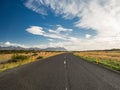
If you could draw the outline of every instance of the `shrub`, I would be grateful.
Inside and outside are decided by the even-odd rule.
[[[12,60],[7,61],[10,62],[15,62],[22,61],[29,58],[27,57],[29,56],[21,55],[13,55],[11,59]]]
[[[41,56],[39,56],[35,59],[42,59],[44,57]]]
[[[35,53],[33,54],[31,55],[33,56],[37,56],[39,54]]]

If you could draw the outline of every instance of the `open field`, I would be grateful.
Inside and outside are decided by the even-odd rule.
[[[86,51],[82,52],[75,52],[74,55],[80,56],[82,58],[89,61],[93,62],[97,64],[101,64],[110,68],[114,69],[118,71],[120,71],[120,51]]]
[[[20,53],[22,52],[18,53],[0,53],[0,73],[1,71],[5,71],[5,70],[13,68],[19,66],[32,62],[34,62],[34,61],[46,58],[56,55],[63,53],[64,52],[54,52],[50,51],[50,52],[41,51],[38,51],[34,52],[29,52],[25,53],[27,52],[24,52]],[[24,58],[22,61],[22,57],[27,57],[24,61]],[[16,56],[15,57],[15,58],[12,57]],[[18,58],[18,62],[17,60]]]

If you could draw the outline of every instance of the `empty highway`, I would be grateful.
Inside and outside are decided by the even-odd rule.
[[[63,54],[48,58],[44,60],[40,60],[32,63],[15,68],[4,72],[0,73],[0,90],[120,90],[120,74],[104,68],[98,65],[93,64],[85,61],[69,53],[65,53],[67,54]]]

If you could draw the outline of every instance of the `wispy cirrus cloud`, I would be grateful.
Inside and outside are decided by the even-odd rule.
[[[38,8],[36,9],[32,8],[30,9],[35,10],[39,9],[45,11],[47,14],[47,9],[43,8],[46,7],[50,7],[55,13],[59,15],[62,14],[65,19],[71,19],[75,17],[77,17],[79,18],[77,22],[75,22],[75,26],[81,28],[90,28],[96,30],[100,36],[116,36],[117,33],[120,33],[119,27],[120,23],[120,1],[118,0],[68,0],[70,1],[66,0],[26,0],[28,1],[24,4],[27,5],[28,3],[28,8],[33,7]],[[41,10],[40,12],[42,13]]]
[[[76,39],[73,40],[69,38],[69,39],[73,41],[66,43],[68,42],[63,42],[60,44],[65,45],[71,47],[73,46],[73,48],[79,46],[80,49],[86,47],[88,48],[86,49],[95,49],[114,48],[120,48],[120,46],[116,45],[120,43],[120,26],[119,28],[120,22],[120,1],[118,0],[27,0],[25,4],[25,6],[34,11],[38,13],[43,15],[47,15],[47,9],[45,8],[49,8],[57,15],[63,15],[61,16],[65,19],[72,19],[76,17],[79,19],[75,22],[74,21],[74,26],[79,28],[90,29],[96,30],[97,34],[94,38],[89,39],[91,40],[84,40],[83,38],[82,44],[78,38],[78,43]],[[55,35],[55,33],[58,33],[62,31],[56,31],[49,29],[49,32],[54,33],[53,35]],[[93,37],[89,34],[87,34],[84,36],[88,39],[91,37]],[[75,41],[76,43],[76,45],[74,45],[70,42]],[[61,38],[67,38],[65,37],[60,35],[60,39]],[[109,43],[109,47],[108,45],[107,43]],[[57,35],[58,36],[59,38],[59,35]],[[50,33],[49,35],[51,35]],[[48,36],[47,34],[46,36]],[[72,38],[74,38],[73,36]]]
[[[46,10],[42,7],[41,6],[43,2],[42,0],[26,0],[26,4],[25,2],[24,4],[27,8],[32,10],[35,11],[35,12],[43,15],[47,15],[47,14]]]

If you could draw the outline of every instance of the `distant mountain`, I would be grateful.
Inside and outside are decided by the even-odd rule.
[[[49,47],[44,49],[40,48],[32,47],[34,48],[25,48],[18,46],[10,46],[4,47],[0,46],[0,50],[36,50],[49,51],[68,51],[63,47],[54,47],[56,48],[52,47]]]
[[[32,48],[28,48],[28,50],[43,50],[40,48],[34,47]]]
[[[56,48],[52,47],[47,48],[42,50],[49,51],[68,51],[63,47],[54,47]]]
[[[4,47],[0,46],[0,50],[25,50],[25,48],[18,46],[14,47],[16,46],[10,46]]]

